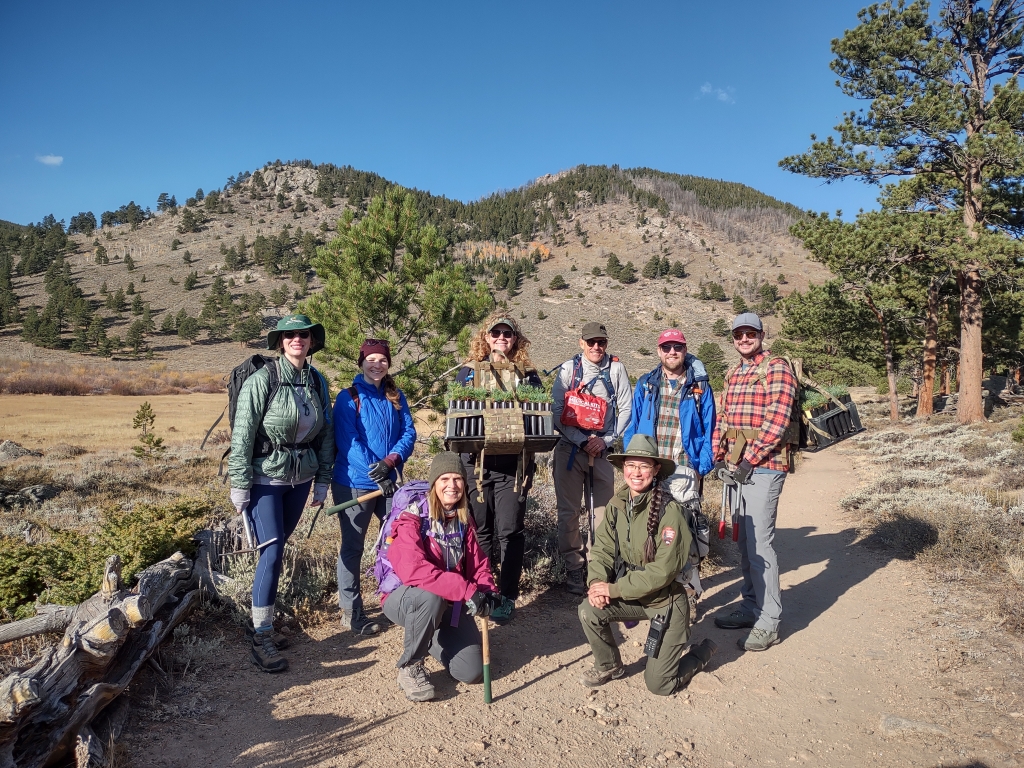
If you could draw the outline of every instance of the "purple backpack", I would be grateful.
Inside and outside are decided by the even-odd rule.
[[[425,535],[429,527],[429,511],[427,497],[430,487],[427,481],[412,481],[399,488],[393,497],[391,511],[382,523],[375,547],[376,553],[373,575],[378,583],[378,596],[388,595],[402,585],[401,580],[394,571],[387,555],[393,539],[392,529],[394,521],[412,505],[415,505],[421,518],[421,534]]]

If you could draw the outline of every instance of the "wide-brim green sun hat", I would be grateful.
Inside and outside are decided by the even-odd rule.
[[[272,350],[277,349],[280,336],[284,331],[294,331],[309,330],[311,335],[311,344],[308,354],[311,355],[323,348],[325,343],[325,329],[321,324],[315,323],[307,316],[303,314],[293,314],[280,319],[276,327],[267,334],[267,349]]]
[[[637,434],[631,439],[624,453],[618,454],[611,454],[607,457],[609,462],[621,470],[626,459],[631,458],[644,458],[653,460],[659,463],[660,467],[657,477],[660,480],[665,478],[674,473],[677,464],[672,460],[659,456],[656,440],[649,435]]]

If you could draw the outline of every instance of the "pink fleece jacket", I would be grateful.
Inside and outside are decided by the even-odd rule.
[[[476,535],[474,521],[470,518],[464,541],[464,555],[459,568],[453,571],[446,571],[440,546],[431,538],[421,536],[421,518],[416,514],[404,511],[393,523],[394,539],[388,551],[388,557],[395,572],[405,586],[416,586],[452,602],[469,600],[477,591],[494,593],[498,591],[494,583],[488,558],[479,545]]]

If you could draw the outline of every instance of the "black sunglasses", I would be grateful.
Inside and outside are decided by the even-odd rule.
[[[493,329],[489,331],[490,337],[494,339],[503,338],[510,339],[514,337],[515,335],[514,331],[510,330],[493,330]]]
[[[590,339],[588,340],[584,340],[585,344],[590,347],[606,347],[608,343],[608,339]]]
[[[282,332],[282,336],[286,339],[291,339],[297,337],[304,340],[310,338],[310,332],[307,330],[303,330],[301,331],[286,331]]]
[[[674,351],[677,352],[684,352],[686,349],[686,345],[681,343],[664,343],[660,345],[660,350],[666,353]]]
[[[740,330],[738,331],[734,331],[732,335],[734,340],[751,339],[755,339],[759,336],[760,332],[756,330]]]

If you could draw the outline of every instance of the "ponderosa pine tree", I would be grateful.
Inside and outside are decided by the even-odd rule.
[[[930,16],[928,1],[887,0],[859,12],[860,24],[831,43],[835,58],[831,65],[845,94],[871,102],[869,110],[850,112],[835,129],[839,138],[815,139],[807,153],[782,159],[780,165],[790,171],[834,181],[853,177],[874,185],[891,178],[899,182],[886,188],[883,201],[892,208],[955,212],[960,216],[970,239],[978,238],[989,228],[1018,232],[1024,227],[1019,180],[1024,159],[1024,96],[1017,79],[1024,63],[1024,0],[945,0],[936,19]],[[966,249],[955,267],[960,294],[960,395],[957,417],[962,424],[983,420],[982,383],[983,273],[997,273],[1009,267],[1005,254],[989,249]]]
[[[453,261],[447,253],[447,243],[432,225],[421,226],[413,195],[398,187],[372,199],[365,214],[357,221],[350,208],[339,223],[335,239],[319,250],[313,262],[324,289],[303,302],[302,310],[323,324],[326,330],[325,358],[338,366],[343,378],[355,373],[359,347],[367,336],[389,340],[394,361],[393,376],[412,402],[429,396],[436,382],[456,363],[454,345],[464,354],[473,323],[478,322],[494,304],[484,282],[473,284],[464,266]]]

